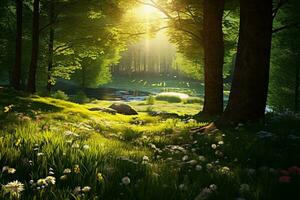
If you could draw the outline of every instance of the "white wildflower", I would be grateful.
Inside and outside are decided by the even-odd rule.
[[[125,185],[131,184],[129,183],[131,182],[129,177],[126,176],[122,178],[122,183]]]
[[[9,182],[9,183],[3,186],[4,190],[5,191],[9,193],[13,196],[17,197],[18,198],[20,197],[20,193],[25,190],[24,188],[24,184],[16,180],[16,181]]]
[[[182,161],[187,161],[189,157],[186,155],[182,157]]]
[[[63,173],[66,174],[67,174],[71,173],[71,169],[69,168],[65,168],[67,169],[64,169]]]
[[[201,171],[202,170],[202,166],[200,165],[196,165],[195,169],[197,170],[195,171]]]
[[[47,176],[45,179],[48,184],[54,185],[56,182],[56,178],[52,176]]]
[[[82,192],[89,192],[91,189],[91,187],[87,186],[86,186],[82,188]]]

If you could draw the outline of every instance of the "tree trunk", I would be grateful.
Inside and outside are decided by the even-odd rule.
[[[258,121],[264,117],[266,105],[269,79],[270,57],[272,30],[272,0],[240,0],[240,28],[237,57],[233,80],[228,104],[223,115],[219,121],[219,125],[233,123],[252,121]]]
[[[16,17],[17,17],[16,21],[17,25],[16,32],[16,40],[15,59],[15,64],[12,71],[12,85],[14,89],[19,90],[20,88],[21,72],[22,54],[22,14],[23,0],[16,0]]]
[[[222,21],[224,9],[224,0],[204,0],[204,21],[203,30],[205,62],[204,68],[205,90],[203,113],[209,115],[220,115],[223,111],[223,73],[224,51],[224,46],[222,26]]]
[[[53,66],[53,55],[54,37],[54,24],[53,26],[54,20],[54,0],[50,0],[49,17],[50,28],[49,35],[48,53],[48,66],[47,86],[47,90],[50,94],[52,85],[51,82],[51,73]]]
[[[38,62],[39,44],[39,0],[34,0],[33,20],[32,35],[32,50],[31,61],[29,69],[29,75],[27,85],[27,91],[31,93],[37,92],[36,91],[36,74]]]
[[[296,70],[296,72],[295,77],[296,75],[295,84],[295,98],[294,102],[295,100],[294,105],[295,103],[294,108],[295,113],[298,113],[299,111],[299,87],[300,83],[299,85],[300,79],[299,81],[300,68],[299,64],[295,67],[297,67]]]

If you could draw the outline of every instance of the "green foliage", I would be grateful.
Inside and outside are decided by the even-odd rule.
[[[149,95],[146,100],[146,104],[149,105],[154,105],[155,103],[155,97],[153,95]]]
[[[204,80],[203,75],[203,65],[200,64],[202,63],[198,63],[197,60],[193,60],[186,58],[183,54],[177,53],[176,56],[176,60],[175,58],[173,67],[174,68],[186,76],[196,80]]]
[[[73,97],[72,100],[73,101],[77,103],[88,103],[90,100],[87,96],[83,91],[79,91],[76,95],[76,96]]]
[[[82,199],[93,199],[100,196],[105,199],[174,199],[178,200],[189,199],[194,199],[203,192],[211,191],[209,198],[229,200],[239,197],[250,199],[264,199],[269,200],[292,199],[299,194],[298,183],[299,175],[295,173],[296,168],[291,166],[298,166],[299,141],[287,135],[300,128],[299,116],[282,113],[278,115],[274,114],[266,116],[266,125],[254,124],[247,124],[241,125],[234,129],[217,130],[212,134],[199,135],[190,133],[190,129],[205,125],[187,117],[168,119],[150,116],[145,113],[141,113],[137,116],[124,116],[88,111],[89,106],[103,106],[110,103],[99,101],[86,105],[82,105],[55,99],[35,96],[34,98],[24,97],[17,94],[2,92],[0,96],[0,108],[11,104],[15,105],[8,110],[5,117],[0,117],[0,148],[1,186],[0,199],[9,199],[13,193],[4,193],[5,185],[12,181],[16,180],[25,185],[25,190],[19,193],[20,199],[70,199],[75,198]],[[282,174],[281,169],[286,169],[292,177],[291,183],[281,183],[279,178]],[[267,133],[271,133],[270,138],[260,138]],[[46,177],[49,182],[41,187]],[[130,181],[122,180],[125,177],[129,177]],[[31,117],[30,112],[35,113]]]
[[[167,94],[159,94],[155,97],[157,101],[158,100],[161,101],[166,101],[170,103],[178,103],[182,102],[182,101],[181,97],[177,95]]]
[[[202,103],[201,104],[203,103],[203,99],[198,97],[190,97],[186,99],[185,98],[183,102],[186,104]]]
[[[295,110],[295,101],[296,79],[297,76],[300,78],[299,71],[297,75],[297,68],[299,69],[299,61],[300,53],[299,55],[300,41],[299,37],[300,33],[300,29],[296,27],[290,27],[274,34],[272,50],[271,63],[270,85],[268,103],[273,109],[278,110],[283,110],[287,109],[291,110]],[[292,23],[300,20],[300,5],[298,0],[292,0],[287,3],[279,12],[274,23],[274,29],[284,26],[288,23]],[[300,98],[298,98],[298,105],[300,105]]]
[[[51,95],[53,98],[64,100],[68,100],[69,98],[67,94],[63,91],[59,90],[58,90]]]

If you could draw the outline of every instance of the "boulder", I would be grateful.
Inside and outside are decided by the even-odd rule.
[[[110,106],[109,107],[110,109],[114,109],[117,113],[127,115],[136,115],[138,114],[137,111],[136,111],[130,106],[126,104],[122,103],[115,103]]]
[[[104,108],[94,107],[96,108],[91,108],[88,110],[93,111],[98,111],[107,113],[112,114],[113,114],[113,115],[117,113],[117,111],[113,109],[109,108]]]

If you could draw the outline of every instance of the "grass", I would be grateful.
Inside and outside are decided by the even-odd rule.
[[[268,116],[265,124],[245,124],[236,128],[219,131],[205,135],[193,134],[188,130],[206,123],[191,119],[190,115],[197,113],[200,108],[198,104],[170,103],[157,101],[151,106],[153,110],[177,113],[178,117],[167,118],[163,116],[150,116],[147,112],[150,106],[145,102],[133,102],[129,103],[140,113],[136,116],[112,115],[106,113],[89,111],[90,107],[105,107],[111,104],[107,101],[96,101],[86,104],[78,104],[56,99],[36,96],[28,97],[18,93],[3,91],[0,96],[0,169],[15,169],[15,172],[6,170],[0,171],[0,183],[2,187],[0,194],[0,199],[16,199],[19,198],[3,186],[12,181],[17,180],[24,184],[25,190],[20,193],[19,199],[166,199],[172,200],[191,199],[215,199],[230,200],[239,198],[250,199],[298,199],[300,178],[296,168],[289,168],[300,165],[299,155],[300,149],[300,141],[287,135],[296,135],[300,129],[299,117],[290,114],[272,115]],[[287,169],[286,173],[292,178],[291,182],[284,183],[277,180],[283,175],[282,169]],[[273,134],[269,137],[260,137],[256,134],[260,131],[266,131]],[[47,176],[55,177],[55,184],[48,181]],[[85,188],[79,191],[78,186]],[[40,184],[47,179],[46,184]],[[130,179],[129,185],[126,176]]]

